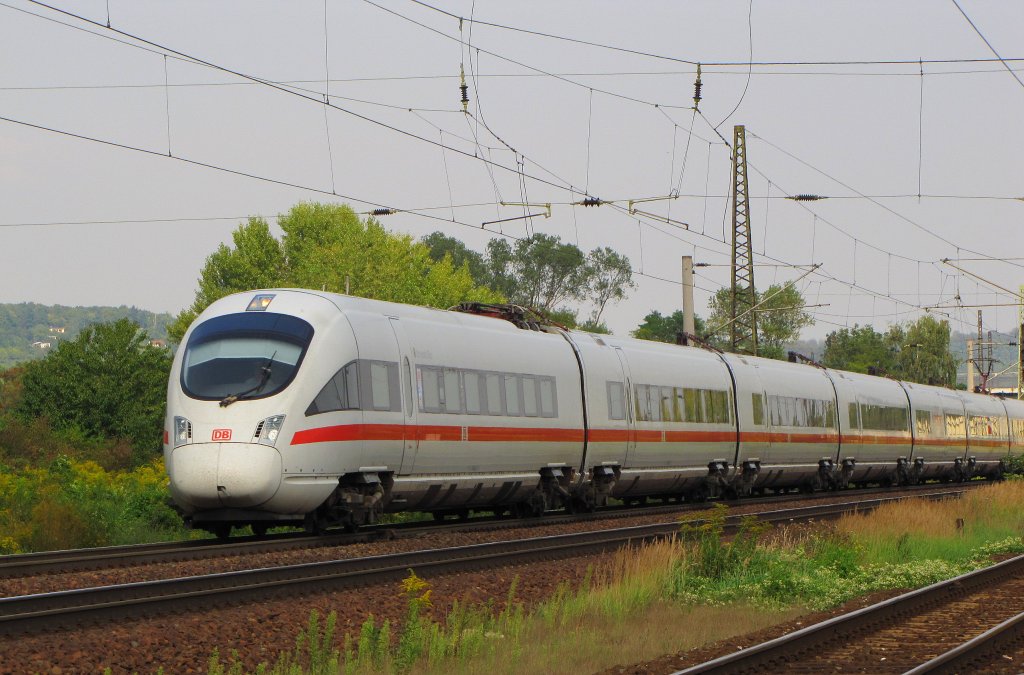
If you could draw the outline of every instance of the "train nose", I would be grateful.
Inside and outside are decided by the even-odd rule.
[[[266,445],[242,443],[202,443],[183,445],[173,450],[172,459],[175,469],[171,474],[171,493],[179,503],[199,509],[220,508],[252,508],[264,503],[275,494],[280,484],[282,471],[282,458],[276,449]]]

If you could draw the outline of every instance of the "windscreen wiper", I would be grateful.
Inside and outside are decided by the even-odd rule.
[[[220,407],[225,407],[252,394],[257,393],[266,385],[270,378],[272,373],[271,366],[276,353],[276,349],[265,365],[261,366],[260,371],[260,380],[258,384],[251,388],[243,392],[235,394],[230,394],[220,401]]]

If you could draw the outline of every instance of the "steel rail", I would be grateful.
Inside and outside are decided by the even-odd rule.
[[[608,507],[592,513],[576,514],[548,514],[539,519],[507,519],[484,517],[455,521],[428,521],[372,526],[355,533],[334,533],[312,536],[301,533],[289,533],[259,537],[245,537],[226,542],[212,539],[192,540],[32,553],[0,556],[0,579],[20,577],[53,572],[59,573],[240,555],[329,547],[416,535],[436,531],[471,531],[477,529],[510,529],[530,524],[553,525],[584,521],[688,512],[707,508],[707,503],[678,503],[641,507]],[[967,490],[991,483],[987,481],[973,481],[952,486],[929,484],[901,488],[905,492],[943,491],[944,495],[957,496]],[[739,505],[769,504],[795,495],[776,496],[740,500]],[[892,494],[892,488],[851,492],[851,497]],[[801,498],[810,501],[835,497],[836,492],[819,492]]]
[[[903,675],[918,675],[946,673],[983,672],[985,663],[991,661],[989,657],[997,652],[1003,645],[1018,642],[1024,637],[1024,613],[1020,613],[962,644],[908,671]]]
[[[817,650],[838,638],[849,640],[857,634],[909,615],[973,593],[1009,578],[1024,574],[1024,556],[1018,556],[988,567],[961,575],[807,627],[780,637],[713,660],[678,671],[672,675],[688,675],[731,674],[785,670],[787,663],[799,661],[806,654]]]
[[[4,598],[0,600],[0,634],[15,634],[74,627],[99,620],[205,608],[280,596],[292,598],[297,595],[369,585],[398,580],[414,568],[420,575],[437,575],[606,552],[627,545],[674,537],[679,532],[679,521],[447,548],[195,576]],[[768,511],[728,517],[726,529],[735,531],[741,519],[753,516],[770,523],[796,522],[835,517],[855,511],[871,510],[883,504],[914,498],[903,496]]]

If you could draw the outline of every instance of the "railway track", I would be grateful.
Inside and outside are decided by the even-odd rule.
[[[642,507],[610,507],[586,514],[549,514],[538,520],[506,519],[486,517],[455,521],[429,521],[373,526],[356,533],[333,533],[311,536],[302,533],[273,535],[262,537],[241,537],[227,542],[209,539],[46,552],[0,556],[0,579],[161,563],[329,547],[390,539],[421,536],[425,533],[448,531],[496,530],[523,527],[525,523],[536,523],[544,526],[609,519],[683,513],[707,508],[707,504],[683,504],[676,503]],[[986,485],[988,481],[977,481],[953,486],[925,485],[908,487],[901,490],[900,495],[927,495],[958,496],[966,490]],[[892,489],[850,491],[850,498],[893,495]],[[729,503],[745,506],[776,503],[785,497],[774,496]],[[821,492],[802,497],[801,502],[836,498],[837,492]]]
[[[898,673],[959,673],[990,672],[1011,666],[1010,672],[1020,672],[1021,668],[1007,663],[1004,650],[1008,645],[1019,655],[1024,636],[1024,555],[848,613],[679,672],[674,675],[698,675],[773,672],[800,673],[842,672]]]
[[[422,575],[437,575],[594,554],[633,544],[674,536],[679,529],[676,520],[663,523],[394,554],[257,569],[4,598],[0,599],[0,634],[14,634],[71,628],[101,620],[185,611],[272,598],[371,585],[402,579],[412,568]],[[768,523],[795,522],[836,517],[854,510],[867,510],[908,497],[887,496],[873,499],[764,511],[752,515]],[[736,527],[742,515],[728,518],[726,529]]]

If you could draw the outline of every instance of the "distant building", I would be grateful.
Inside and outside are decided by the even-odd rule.
[[[150,347],[163,348],[167,348],[167,341],[163,339],[154,339],[150,340]]]
[[[37,348],[43,350],[52,348],[52,342],[46,341],[37,341],[32,343],[32,348]]]
[[[65,334],[66,330],[66,327],[57,327],[51,326],[49,328],[49,332],[55,334]]]

